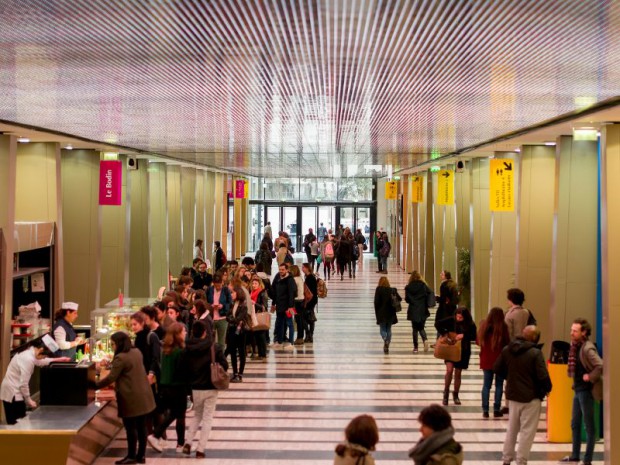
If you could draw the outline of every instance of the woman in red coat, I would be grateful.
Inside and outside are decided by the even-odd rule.
[[[494,417],[502,417],[501,406],[504,379],[499,375],[494,375],[493,369],[493,365],[500,355],[502,350],[510,341],[507,325],[504,320],[504,313],[502,309],[498,307],[494,307],[490,311],[486,319],[481,322],[477,337],[477,343],[480,347],[480,367],[483,371],[482,403],[483,415],[484,418],[489,418],[489,404],[490,392],[494,376],[495,380]]]

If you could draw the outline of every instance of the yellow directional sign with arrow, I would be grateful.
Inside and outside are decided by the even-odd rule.
[[[514,160],[505,158],[500,159],[490,159],[490,211],[514,211]]]
[[[385,199],[388,200],[396,200],[398,196],[398,189],[397,182],[395,181],[387,181],[385,185]]]
[[[437,172],[438,180],[437,205],[450,205],[454,204],[454,170],[441,170]]]
[[[411,197],[412,203],[419,203],[423,202],[423,177],[415,175],[412,178],[412,191]]]

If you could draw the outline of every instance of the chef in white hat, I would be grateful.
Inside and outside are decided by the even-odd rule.
[[[59,350],[54,354],[59,357],[68,357],[73,361],[75,361],[77,346],[86,343],[82,338],[78,338],[73,326],[73,324],[77,318],[78,314],[78,304],[73,302],[66,302],[62,304],[60,309],[55,312],[55,322],[52,328],[52,332],[55,342],[59,345]]]

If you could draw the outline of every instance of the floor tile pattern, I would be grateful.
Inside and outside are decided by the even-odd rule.
[[[328,282],[328,298],[320,300],[314,343],[289,351],[270,351],[267,363],[249,361],[242,384],[231,384],[231,390],[220,393],[213,428],[204,459],[187,458],[175,450],[175,428],[168,429],[168,448],[161,454],[149,448],[146,462],[155,465],[175,465],[188,462],[215,465],[281,465],[307,464],[327,465],[332,463],[334,446],[343,438],[343,430],[350,419],[361,413],[374,414],[380,429],[380,442],[374,455],[379,465],[411,465],[406,453],[419,437],[417,415],[421,408],[431,403],[440,403],[443,386],[444,365],[430,353],[412,354],[411,328],[406,318],[406,308],[399,316],[401,321],[393,327],[393,338],[389,355],[383,354],[383,344],[374,318],[373,301],[374,291],[380,275],[376,274],[376,260],[367,257],[356,278],[332,279]],[[462,406],[449,405],[457,433],[455,438],[464,445],[466,464],[500,464],[507,419],[482,419],[480,406],[481,372],[478,368],[478,352],[475,348],[469,370],[463,373]],[[571,450],[569,444],[547,444],[545,426],[546,418],[543,412],[530,459],[530,465],[553,465]],[[121,432],[97,460],[95,465],[109,465],[125,454],[125,432]],[[402,290],[409,276],[391,263],[388,277],[392,286]],[[603,444],[596,445],[595,464],[603,464]],[[427,325],[429,337],[434,339],[433,314]]]

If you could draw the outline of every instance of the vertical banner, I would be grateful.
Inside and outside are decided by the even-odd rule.
[[[411,197],[412,203],[419,203],[423,202],[423,177],[414,175],[412,178],[412,186]]]
[[[440,170],[438,173],[438,182],[437,205],[450,205],[454,204],[454,170]]]
[[[514,163],[512,159],[502,158],[504,159],[490,159],[490,211],[514,211]]]
[[[99,205],[122,205],[122,162],[117,160],[101,160],[100,165],[99,194]]]
[[[243,198],[245,199],[249,198],[249,182],[250,181],[246,180],[244,182],[244,196]]]
[[[397,182],[395,181],[387,181],[385,185],[385,199],[388,200],[396,200],[398,191]]]
[[[245,190],[245,181],[243,180],[236,180],[235,185],[235,198],[239,199],[243,199],[244,198]]]

